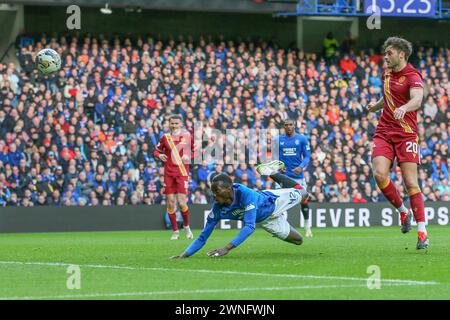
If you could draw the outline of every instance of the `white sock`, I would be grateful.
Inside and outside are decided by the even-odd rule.
[[[305,219],[305,228],[310,228],[310,219]]]
[[[418,227],[418,232],[424,232],[426,235],[427,233],[425,225],[425,222],[419,222],[417,223]]]
[[[406,206],[405,206],[403,202],[402,205],[398,208],[397,209],[401,212],[408,212],[408,210]]]

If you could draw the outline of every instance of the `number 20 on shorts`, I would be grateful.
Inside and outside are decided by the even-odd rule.
[[[412,153],[416,153],[417,155],[418,151],[418,144],[415,142],[414,142],[408,141],[410,142],[406,142],[406,152]]]

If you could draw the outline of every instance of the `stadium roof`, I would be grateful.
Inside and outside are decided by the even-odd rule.
[[[245,13],[264,13],[269,14],[281,11],[293,11],[296,7],[296,1],[290,0],[200,0],[154,0],[150,1],[140,0],[112,0],[108,1],[102,0],[11,0],[6,3],[16,4],[33,5],[62,6],[77,5],[81,6],[98,7],[103,7],[107,2],[114,11],[114,8],[139,7],[143,9],[165,10],[198,11],[238,12]]]

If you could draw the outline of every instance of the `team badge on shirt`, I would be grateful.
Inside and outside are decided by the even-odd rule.
[[[401,84],[405,81],[406,77],[405,76],[401,76],[398,81],[399,81],[400,85]]]

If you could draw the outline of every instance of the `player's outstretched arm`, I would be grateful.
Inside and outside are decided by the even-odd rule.
[[[199,237],[185,250],[182,254],[170,257],[170,259],[181,259],[189,257],[196,253],[199,250],[205,245],[207,240],[213,231],[218,221],[218,220],[213,219],[208,216],[207,222],[204,229],[201,233]]]
[[[256,208],[254,204],[256,201],[255,197],[251,195],[247,195],[247,196],[243,202],[244,205],[246,205],[244,213],[244,220],[243,218],[244,226],[238,234],[226,247],[218,249],[213,250],[207,253],[209,257],[219,257],[227,254],[229,251],[238,246],[242,243],[255,231],[256,225]]]

